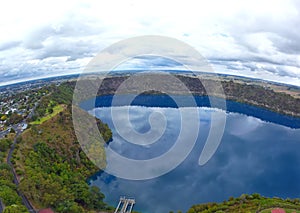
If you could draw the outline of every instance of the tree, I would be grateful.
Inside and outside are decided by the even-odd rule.
[[[15,204],[21,204],[21,199],[18,195],[16,191],[9,187],[5,185],[1,185],[3,186],[0,186],[0,198],[2,198],[3,203],[7,206]]]
[[[7,117],[6,115],[2,115],[1,118],[2,121],[4,121],[8,118]]]
[[[13,142],[9,139],[1,139],[0,142],[0,151],[2,152],[6,152],[9,148],[12,143]]]
[[[23,119],[24,118],[20,115],[14,112],[15,113],[13,113],[10,115],[8,120],[7,121],[8,124],[16,124],[22,121]]]
[[[254,199],[260,199],[261,198],[260,194],[256,193],[255,193],[252,195]]]
[[[104,194],[101,193],[98,187],[94,186],[93,186],[90,188],[88,200],[87,203],[87,205],[89,209],[103,209],[107,206],[106,205],[103,201],[104,197]]]
[[[25,206],[21,205],[17,205],[13,204],[13,205],[5,207],[4,211],[2,212],[5,213],[29,213],[29,212]]]
[[[18,136],[16,139],[16,143],[18,144],[22,142],[22,136]]]

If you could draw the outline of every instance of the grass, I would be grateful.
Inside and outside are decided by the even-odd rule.
[[[59,113],[63,111],[64,109],[64,105],[58,105],[53,108],[53,113],[49,114],[48,114],[45,116],[35,121],[29,123],[32,125],[39,125],[50,119],[55,116]]]

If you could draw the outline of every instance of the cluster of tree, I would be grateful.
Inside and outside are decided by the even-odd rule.
[[[300,99],[295,98],[288,94],[276,92],[270,89],[261,86],[236,83],[232,81],[223,81],[222,83],[223,87],[226,97],[235,101],[247,103],[261,107],[266,108],[272,111],[284,114],[287,114],[295,116],[300,116]]]
[[[220,97],[224,97],[228,99],[261,107],[266,108],[272,111],[284,114],[300,117],[300,99],[295,98],[286,93],[280,92],[276,92],[269,88],[253,84],[233,81],[222,81],[215,79],[209,79],[183,75],[174,75],[179,79],[181,83],[184,83],[190,92],[196,95],[205,96],[208,90],[210,91],[210,95]],[[102,81],[99,89],[97,95],[114,94],[119,87],[124,81],[129,79],[129,76],[117,76],[115,77],[110,77],[106,78]],[[93,88],[97,87],[97,81],[89,80],[81,82],[86,92],[78,95],[79,101],[85,98],[90,92],[92,95]],[[160,85],[159,88],[163,88],[173,94],[182,94],[181,85],[175,85],[177,84],[174,80],[173,85]],[[147,87],[138,81],[132,81],[127,89],[134,92],[137,87],[137,92],[142,91]],[[217,81],[222,86],[222,90],[218,90]],[[157,91],[149,92],[151,93],[157,94]],[[145,74],[145,79],[149,74]],[[161,78],[158,74],[157,79]],[[219,93],[223,90],[224,94]]]
[[[7,115],[5,114],[1,114],[0,112],[0,119],[1,121],[5,121],[7,119]]]
[[[15,135],[12,131],[14,129],[12,129],[10,134],[6,135],[4,138],[0,139],[0,163],[3,162],[5,162],[7,155],[8,151],[10,148],[13,142]]]
[[[33,103],[43,96],[49,92],[49,90],[47,86],[40,88],[35,88],[31,89],[21,92],[15,93],[10,96],[4,97],[0,97],[3,102],[6,102],[11,101],[14,103],[16,103],[22,101],[30,103]]]
[[[70,105],[72,103],[74,87],[75,87],[75,82],[65,82],[58,86],[59,87],[54,86],[52,91],[51,92],[51,97],[50,95],[51,100],[60,104]]]
[[[15,112],[10,114],[9,113],[8,118],[6,124],[9,125],[17,124],[18,123],[22,121],[23,120],[23,116]]]
[[[59,212],[92,212],[102,210],[110,210],[112,209],[103,202],[104,196],[97,187],[90,187],[85,180],[99,169],[88,159],[76,140],[75,133],[72,125],[71,106],[73,94],[74,83],[66,82],[57,87],[53,85],[36,92],[42,97],[39,102],[35,110],[35,115],[32,120],[41,118],[49,113],[53,113],[53,108],[58,104],[64,104],[68,106],[66,110],[60,113],[48,122],[42,125],[33,125],[27,133],[31,137],[22,137],[22,142],[18,143],[14,152],[12,162],[21,180],[19,188],[34,205],[38,208],[50,207]],[[0,198],[6,207],[4,212],[27,212],[26,207],[21,204],[22,199],[18,196],[16,186],[12,181],[13,175],[8,169],[1,170],[0,175]],[[107,142],[111,139],[112,134],[108,126],[97,119],[97,125],[105,141]],[[0,140],[0,149],[3,160],[13,140],[7,139]],[[105,165],[105,158],[103,142],[98,151],[103,157],[99,158]],[[19,122],[18,117],[11,113],[12,117],[10,122],[15,123]],[[36,103],[28,103],[32,106]]]
[[[3,205],[4,209],[3,213],[18,213],[22,212],[27,213],[28,211],[24,205],[22,204],[22,200],[19,196],[17,191],[17,187],[13,181],[14,181],[13,175],[11,169],[11,167],[6,163],[6,158],[11,145],[15,136],[15,134],[9,134],[7,137],[0,140],[0,200]]]
[[[33,204],[38,208],[52,207],[56,212],[90,212],[104,210],[108,210],[112,209],[103,202],[104,196],[97,187],[90,187],[85,180],[99,169],[88,159],[77,141],[73,125],[70,106],[65,109],[65,110],[49,120],[39,125],[32,125],[31,128],[22,135],[22,142],[17,145],[14,155],[16,172],[20,175],[21,182],[20,189]],[[98,124],[103,137],[108,140],[111,138],[111,132],[107,125],[99,121]],[[105,153],[102,142],[101,148],[98,153]],[[98,158],[104,162],[106,158]]]
[[[49,114],[53,113],[53,109],[56,105],[60,104],[69,105],[72,103],[73,93],[74,88],[75,84],[74,82],[65,82],[59,85],[60,86],[51,85],[47,87],[47,95],[41,98],[38,104],[35,109],[34,114],[30,119],[30,121],[33,121],[38,120],[48,114]]]
[[[6,121],[6,124],[5,122],[6,126],[7,126],[11,125],[16,124],[23,120],[23,116],[15,112],[10,111],[6,114],[1,114],[0,112],[0,120],[2,121]]]
[[[260,212],[267,209],[282,208],[290,211],[293,210],[298,212],[300,209],[300,199],[292,199],[286,198],[288,199],[274,198],[267,198],[262,196],[257,193],[251,195],[243,194],[237,198],[230,197],[229,200],[225,201],[221,203],[208,203],[196,205],[192,206],[188,211],[188,213],[202,213],[225,212]]]
[[[19,196],[17,192],[17,188],[15,184],[13,182],[13,177],[11,169],[6,163],[0,163],[0,199],[4,205],[5,207],[3,213],[17,213],[24,212],[24,213],[28,212],[28,211],[24,205],[22,204],[22,200]]]
[[[57,153],[55,149],[49,147],[46,143],[41,142],[35,144],[32,151],[29,152],[24,165],[26,168],[25,175],[20,184],[20,188],[30,200],[39,205],[53,208],[58,212],[85,212],[85,209],[90,210],[106,210],[108,207],[103,201],[104,196],[97,187],[89,187],[85,180],[85,177],[78,171],[73,169],[78,165],[71,165],[69,161],[64,161],[64,158]]]
[[[290,95],[286,93],[281,92],[276,92],[269,88],[258,85],[239,82],[236,82],[232,80],[228,81],[223,81],[219,82],[222,86],[223,91],[226,99],[228,99],[243,103],[254,105],[260,107],[266,108],[272,111],[284,114],[295,116],[300,116],[300,99],[295,98]],[[181,75],[176,76],[187,86],[192,93],[199,95],[207,95],[207,89],[211,92],[213,96],[221,96],[224,94],[219,94],[218,95],[219,91],[214,89],[217,88],[216,83],[219,80],[206,79],[202,79]]]
[[[2,138],[4,139],[0,139],[0,152],[5,153],[7,152],[10,147],[12,143],[12,140],[9,138]]]
[[[96,124],[97,122],[97,126],[101,134],[101,135],[106,143],[109,143],[112,139],[112,132],[109,128],[109,126],[105,123],[104,123],[99,119],[97,119]]]

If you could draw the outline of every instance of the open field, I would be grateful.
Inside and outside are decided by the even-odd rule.
[[[63,111],[65,107],[64,105],[58,105],[53,108],[53,112],[51,114],[47,114],[47,115],[43,117],[38,120],[31,122],[29,123],[32,125],[37,125],[41,124],[55,116],[59,113]]]

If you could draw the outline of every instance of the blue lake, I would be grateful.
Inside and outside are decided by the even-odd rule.
[[[136,199],[134,210],[149,213],[161,213],[180,210],[185,211],[194,204],[227,200],[231,196],[239,196],[244,193],[258,193],[270,197],[299,197],[300,187],[300,119],[281,115],[259,108],[244,104],[227,101],[226,121],[225,130],[220,144],[216,152],[206,164],[199,166],[198,160],[207,138],[211,123],[211,114],[221,109],[210,108],[209,103],[205,97],[196,97],[197,107],[191,108],[187,102],[183,112],[191,116],[199,116],[199,133],[194,147],[185,160],[173,170],[161,176],[146,180],[128,180],[116,177],[105,172],[100,172],[91,178],[90,184],[98,186],[106,196],[106,202],[116,207],[120,196],[124,195]],[[138,160],[145,160],[159,157],[173,147],[180,132],[181,124],[180,108],[164,95],[141,95],[132,102],[130,107],[124,105],[128,98],[124,95],[118,104],[111,105],[112,96],[104,96],[82,103],[82,107],[109,125],[113,133],[113,141],[106,147],[127,158]],[[148,145],[138,145],[139,141],[132,141],[136,138],[131,137],[132,130],[145,135],[151,130],[159,132],[160,128],[164,129],[163,133],[155,142]],[[163,126],[149,126],[149,116],[154,113],[163,116],[166,122]],[[107,151],[108,167],[114,162]],[[194,131],[193,124],[189,124],[190,131]],[[128,117],[130,124],[122,122]],[[186,135],[186,141],[190,140],[189,135]],[[114,113],[114,120],[111,114],[112,109]],[[136,168],[138,172],[143,168]],[[197,115],[193,114],[196,110]]]

